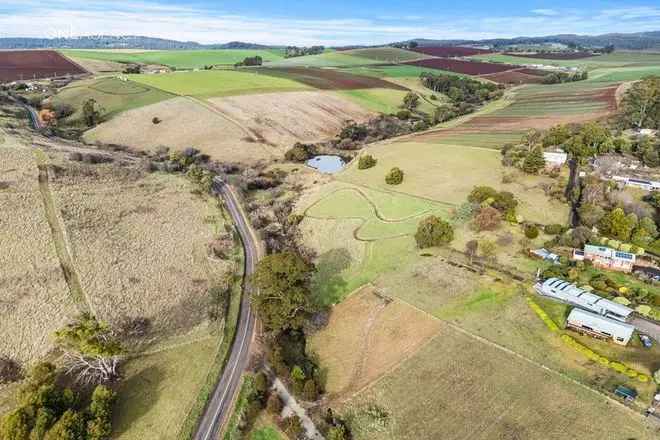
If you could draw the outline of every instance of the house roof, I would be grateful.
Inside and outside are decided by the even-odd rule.
[[[608,247],[591,245],[585,245],[584,252],[590,254],[594,254],[606,258],[624,260],[634,262],[635,260],[635,255],[631,253],[619,251]]]
[[[586,325],[594,330],[607,333],[614,336],[623,338],[627,340],[631,337],[635,329],[635,327],[631,325],[603,317],[596,314],[585,311],[575,307],[570,313],[567,319],[567,323],[578,323],[582,325]]]
[[[609,312],[624,317],[628,317],[633,311],[632,309],[604,298],[580,288],[564,280],[557,278],[549,278],[540,287],[542,294],[554,297],[563,301],[588,310],[601,314],[605,314]]]

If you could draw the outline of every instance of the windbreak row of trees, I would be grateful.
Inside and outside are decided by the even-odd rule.
[[[285,52],[285,58],[297,57],[302,56],[320,54],[324,52],[325,48],[326,47],[318,45],[319,46],[302,47],[294,46],[290,46],[286,47]]]

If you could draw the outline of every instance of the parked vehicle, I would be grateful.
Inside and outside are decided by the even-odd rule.
[[[652,339],[647,335],[643,334],[639,334],[639,338],[645,348],[651,348],[653,344],[652,341]]]

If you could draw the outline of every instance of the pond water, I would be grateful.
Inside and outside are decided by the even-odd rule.
[[[344,160],[341,157],[332,155],[320,155],[312,158],[306,162],[307,165],[321,172],[330,174],[338,172],[344,168],[345,164]]]

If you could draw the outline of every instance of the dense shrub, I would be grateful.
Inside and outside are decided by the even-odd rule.
[[[430,247],[439,246],[446,244],[452,241],[454,236],[454,231],[452,226],[447,222],[442,220],[436,216],[429,216],[419,223],[417,231],[415,235],[415,239],[419,248],[422,249]]]
[[[528,239],[532,240],[538,237],[539,236],[539,232],[538,228],[534,225],[530,224],[526,224],[528,225],[525,225],[524,230],[525,235]]]
[[[377,161],[372,155],[366,154],[361,156],[360,155],[358,162],[358,169],[362,170],[367,169],[374,167],[377,163]]]
[[[473,224],[475,229],[478,231],[493,230],[497,228],[500,224],[502,219],[502,215],[500,211],[490,206],[483,206],[478,212],[474,218]]]
[[[393,167],[387,174],[385,178],[385,182],[389,185],[398,185],[402,183],[403,181],[404,176],[404,172],[400,169],[397,167]]]
[[[22,378],[22,369],[20,365],[14,360],[8,357],[4,356],[0,356],[0,384],[5,384],[15,382]]]

